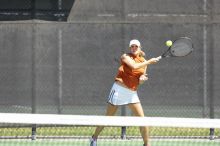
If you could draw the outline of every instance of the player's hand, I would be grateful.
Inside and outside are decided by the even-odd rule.
[[[140,76],[139,79],[139,83],[142,84],[146,81],[148,80],[147,74],[144,74]]]
[[[149,64],[153,64],[157,63],[160,59],[158,57],[156,58],[152,58],[148,60]]]

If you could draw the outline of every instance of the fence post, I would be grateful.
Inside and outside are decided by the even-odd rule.
[[[32,114],[35,114],[36,112],[36,72],[35,67],[36,69],[35,54],[35,46],[36,48],[35,43],[35,25],[32,24],[32,31],[33,29],[32,34],[32,98],[31,96],[32,106],[31,104],[32,108]],[[32,8],[31,15],[32,19],[35,19],[35,0],[31,0],[31,10]],[[36,130],[37,125],[35,124],[33,124],[32,127],[31,139],[34,140],[36,140]],[[34,23],[34,22],[35,21],[31,22]]]

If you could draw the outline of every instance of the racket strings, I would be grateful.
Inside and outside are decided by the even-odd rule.
[[[183,38],[181,39],[180,39],[176,41],[175,41],[170,50],[170,52],[173,56],[182,57],[180,56],[185,56],[189,54],[193,51],[193,46],[191,40],[187,38]]]

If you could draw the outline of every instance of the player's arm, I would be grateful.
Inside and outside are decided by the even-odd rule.
[[[146,71],[147,73],[147,65],[144,69],[144,73],[139,77],[139,84],[142,84],[149,79],[148,78]]]
[[[125,63],[132,69],[137,69],[145,67],[148,65],[153,64],[159,61],[158,60],[157,58],[152,58],[146,61],[147,60],[143,61],[145,62],[137,63],[133,60],[126,54],[124,54],[121,56],[121,60]]]

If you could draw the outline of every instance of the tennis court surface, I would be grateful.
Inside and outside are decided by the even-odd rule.
[[[102,132],[97,142],[99,146],[142,146],[143,144],[141,136],[140,137],[139,127],[144,126],[150,126],[150,132],[151,146],[220,146],[220,120],[218,119],[181,118],[173,118],[151,117],[129,117],[113,116],[115,117],[105,116],[67,115],[45,114],[22,114],[4,113],[0,113],[0,122],[1,126],[0,131],[0,146],[89,146],[89,140],[97,125],[102,125],[106,127]],[[210,137],[210,128],[212,128],[213,133]],[[127,129],[123,131],[122,129]]]
[[[67,140],[61,139],[63,140],[38,140],[34,141],[28,140],[1,140],[0,142],[0,146],[89,146],[89,140]],[[154,139],[151,141],[151,145],[154,146],[219,146],[220,142],[219,140],[212,141],[206,140],[187,140],[181,139],[177,140],[173,139],[162,140]],[[111,139],[113,140],[99,140],[98,142],[98,146],[142,146],[143,144],[141,140],[117,140]]]

